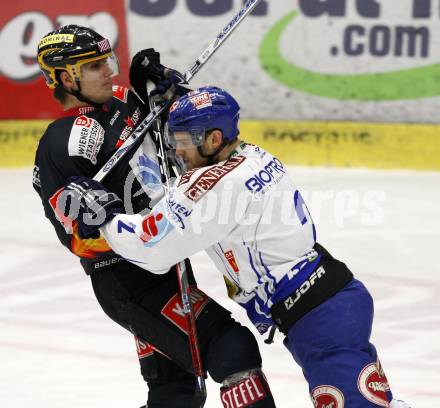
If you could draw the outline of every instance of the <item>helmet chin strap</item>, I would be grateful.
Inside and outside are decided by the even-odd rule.
[[[81,92],[81,84],[79,80],[74,81],[76,82],[78,89],[76,90],[70,90],[70,91],[67,89],[62,85],[65,92],[75,97],[82,102],[83,102],[98,109],[101,109],[104,104],[102,103],[97,103],[84,96]]]

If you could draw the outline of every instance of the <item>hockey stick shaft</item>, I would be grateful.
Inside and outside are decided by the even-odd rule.
[[[224,42],[232,33],[249,13],[256,7],[260,0],[247,0],[243,7],[223,29],[201,54],[190,69],[185,72],[184,76],[187,83],[191,80],[200,69],[214,54],[218,49]]]
[[[160,116],[163,111],[167,108],[168,104],[164,104],[166,105],[156,107],[153,111],[152,110],[149,114],[139,125],[133,132],[124,142],[121,146],[111,157],[106,163],[98,172],[93,178],[95,180],[101,183],[108,174],[115,166],[127,153],[136,143],[139,139],[143,137],[151,127],[156,119]]]
[[[224,42],[238,26],[243,20],[256,6],[260,0],[248,0],[243,7],[223,29],[201,54],[189,70],[185,72],[184,76],[187,83],[191,80],[200,69],[214,54]],[[153,109],[147,117],[143,120],[122,145],[112,156],[102,168],[98,172],[93,179],[101,183],[107,175],[115,166],[127,153],[139,139],[143,137],[151,127],[154,122],[169,105],[169,103]]]
[[[176,269],[183,310],[187,324],[188,340],[193,366],[194,372],[197,378],[197,383],[194,401],[195,408],[203,408],[207,395],[205,380],[205,375],[201,358],[199,344],[197,334],[196,321],[191,299],[191,291],[186,268],[185,261],[181,261],[176,265]],[[159,118],[153,122],[152,133],[159,151],[158,158],[160,171],[166,185],[166,195],[169,191],[170,183],[170,169],[167,156],[164,147],[162,135],[162,128],[161,119]],[[151,111],[156,107],[154,103],[150,98],[149,102]],[[146,85],[148,94],[152,85],[148,81]]]
[[[187,324],[188,340],[194,369],[197,379],[197,383],[194,403],[192,404],[197,408],[202,408],[204,407],[207,395],[205,380],[205,373],[204,371],[200,353],[200,349],[197,335],[196,320],[191,299],[191,290],[188,279],[185,262],[181,261],[176,266],[181,297],[183,309],[186,319]]]

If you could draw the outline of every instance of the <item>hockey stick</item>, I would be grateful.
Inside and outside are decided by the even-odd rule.
[[[191,289],[189,285],[188,277],[186,269],[185,261],[181,261],[176,265],[176,269],[183,311],[187,322],[188,341],[191,355],[194,372],[197,378],[197,383],[193,403],[193,408],[203,408],[207,397],[205,380],[206,376],[203,367],[197,334],[196,320],[191,300]],[[159,151],[158,155],[160,171],[164,179],[166,186],[166,194],[168,194],[170,186],[170,177],[168,159],[165,150],[162,135],[162,128],[161,119],[157,118],[152,127],[152,133]],[[155,103],[149,98],[150,111],[156,108]],[[151,83],[147,82],[147,94],[150,91]]]
[[[185,72],[184,76],[187,84],[200,69],[212,56],[243,20],[256,6],[260,0],[248,0],[243,7],[223,29],[202,53],[188,71]],[[102,182],[106,176],[134,145],[138,139],[144,136],[151,127],[153,123],[169,105],[169,102],[160,106],[155,107],[150,113],[138,126],[121,146],[98,172],[93,179],[97,181]]]
[[[203,408],[207,397],[207,394],[205,381],[206,375],[204,371],[200,354],[200,350],[197,336],[196,321],[191,299],[191,290],[188,279],[185,262],[181,261],[176,266],[182,302],[183,310],[186,318],[188,330],[188,338],[193,365],[197,380],[195,397],[193,402],[194,408]]]

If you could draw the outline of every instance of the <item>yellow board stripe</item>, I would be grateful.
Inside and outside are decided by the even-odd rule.
[[[36,148],[39,140],[50,122],[50,120],[5,120],[0,122],[0,167],[23,167],[33,165]]]
[[[277,121],[243,121],[240,127],[242,139],[258,145],[270,151],[286,164],[297,165],[380,168],[385,169],[404,169],[435,170],[440,171],[440,125],[402,124],[380,124],[349,122],[299,122]]]
[[[279,121],[242,121],[240,125],[242,139],[259,145],[275,155],[286,164],[293,165],[360,167],[390,169],[440,170],[440,125],[398,124],[380,124],[345,122],[301,122]],[[0,120],[0,167],[18,167],[29,166],[33,164],[36,147],[39,139],[50,122],[49,120]]]

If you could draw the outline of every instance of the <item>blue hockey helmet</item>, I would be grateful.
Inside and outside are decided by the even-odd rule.
[[[203,87],[188,93],[181,97],[171,106],[167,126],[167,137],[168,141],[172,146],[176,147],[176,140],[174,136],[176,132],[188,132],[191,136],[192,145],[199,147],[203,144],[206,133],[211,130],[218,129],[222,131],[224,144],[228,144],[234,142],[237,138],[239,134],[238,124],[240,107],[237,102],[229,93],[222,89],[215,87]]]

